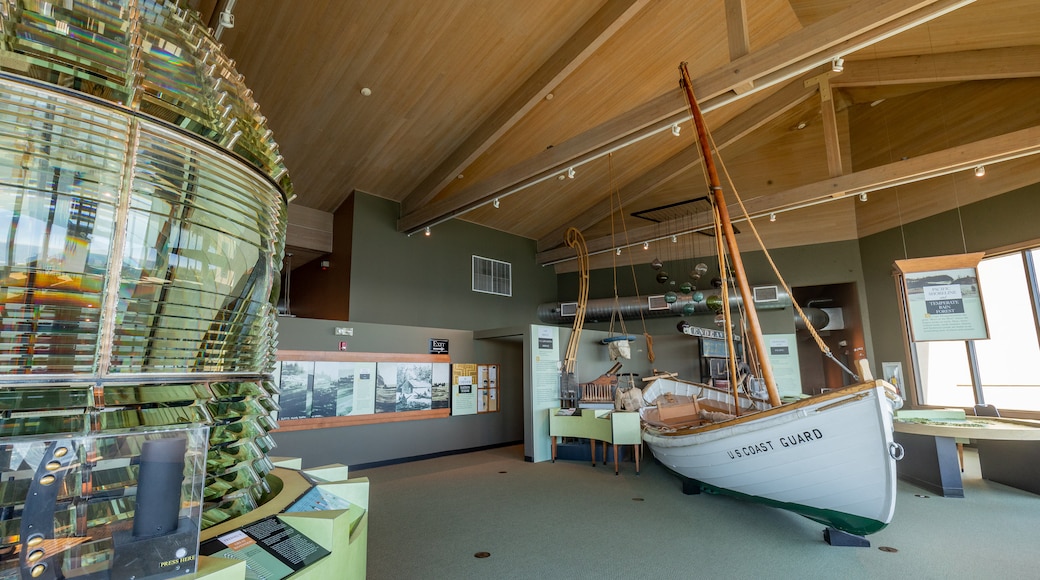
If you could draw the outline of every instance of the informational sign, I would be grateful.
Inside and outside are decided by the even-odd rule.
[[[769,359],[772,369],[778,392],[781,396],[802,394],[802,387],[796,338],[796,334],[776,334],[763,336],[767,346]]]
[[[478,413],[478,389],[475,385],[477,378],[477,364],[453,364],[452,369],[452,388],[451,407],[453,416],[474,414]]]
[[[989,338],[976,266],[983,254],[967,254],[963,255],[897,261],[896,265],[902,271],[906,313],[909,318],[913,341],[977,340]],[[947,266],[933,269],[928,266]]]
[[[247,580],[280,580],[310,565],[327,556],[329,552],[294,528],[284,523],[275,516],[257,521],[239,529],[203,543],[200,547],[200,553],[204,555],[247,561]]]
[[[429,354],[449,354],[449,339],[430,338],[429,341]]]

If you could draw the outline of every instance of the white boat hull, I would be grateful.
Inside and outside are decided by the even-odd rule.
[[[658,460],[666,467],[684,478],[684,491],[693,492],[698,488],[723,493],[789,510],[849,533],[863,535],[878,531],[891,521],[895,506],[896,478],[895,457],[902,452],[893,440],[892,413],[902,402],[887,393],[883,380],[854,386],[733,420],[676,432],[646,427],[643,438]]]

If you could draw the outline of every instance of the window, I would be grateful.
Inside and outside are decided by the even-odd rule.
[[[1040,411],[1040,376],[1031,370],[1031,365],[1040,358],[1036,301],[1040,294],[1033,266],[1035,260],[1040,259],[1040,248],[985,259],[977,266],[990,338],[986,340],[913,343],[916,354],[923,403],[927,405],[969,407],[978,404],[993,404],[999,409]]]
[[[511,263],[500,261],[473,255],[472,260],[472,291],[507,296],[511,296]]]

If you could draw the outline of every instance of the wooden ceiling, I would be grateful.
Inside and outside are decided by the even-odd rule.
[[[309,0],[305,2],[252,0],[233,3],[234,25],[220,37],[268,119],[294,180],[296,215],[332,212],[355,190],[401,202],[399,229],[405,236],[456,218],[536,240],[540,263],[572,258],[562,239],[567,226],[580,227],[594,252],[593,267],[607,265],[618,245],[670,242],[671,235],[689,229],[693,218],[653,224],[631,213],[703,196],[706,190],[693,127],[678,84],[678,63],[688,61],[694,87],[733,185],[723,183],[728,196],[738,191],[769,246],[784,246],[853,239],[1040,181],[1040,3],[1033,0],[566,0]],[[200,8],[214,26],[228,0],[202,0]],[[843,72],[831,72],[835,57],[844,59]],[[973,176],[977,165],[987,166],[984,178]],[[573,261],[564,261],[556,270],[573,269]]]

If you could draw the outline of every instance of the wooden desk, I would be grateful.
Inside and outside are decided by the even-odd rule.
[[[603,441],[603,462],[606,463],[606,444],[610,443],[613,447],[615,474],[619,474],[617,445],[633,445],[636,465],[636,474],[639,474],[640,449],[642,442],[639,414],[635,412],[623,412],[603,410],[583,409],[581,416],[558,416],[559,408],[549,409],[549,433],[552,443],[552,460],[555,461],[557,454],[557,437],[588,438],[590,442],[592,465],[596,464],[595,441]]]
[[[981,471],[984,479],[1040,494],[1040,421],[969,416],[962,420],[894,420],[895,441],[904,446],[905,456],[897,465],[899,477],[933,492],[949,497],[964,497],[957,452],[956,439],[972,439],[978,448]]]

